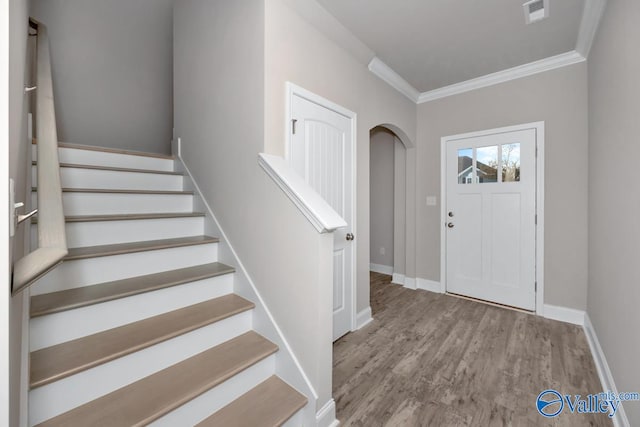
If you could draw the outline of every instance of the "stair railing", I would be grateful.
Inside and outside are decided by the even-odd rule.
[[[63,210],[58,149],[58,143],[54,102],[48,33],[45,25],[32,19],[29,25],[37,30],[36,65],[36,112],[37,162],[38,248],[16,262],[13,269],[12,292],[17,293],[24,289],[59,264],[68,253],[65,230],[65,219]]]

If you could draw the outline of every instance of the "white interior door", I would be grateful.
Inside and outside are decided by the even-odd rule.
[[[522,130],[446,141],[446,291],[533,311],[535,307],[536,195],[536,129]]]
[[[289,150],[290,164],[328,203],[349,225],[334,232],[333,328],[333,340],[337,339],[351,330],[354,270],[353,239],[353,191],[354,185],[352,119],[331,109],[293,93],[291,100],[291,136]]]

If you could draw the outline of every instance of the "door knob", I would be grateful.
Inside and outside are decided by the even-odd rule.
[[[454,228],[454,224],[451,222],[450,221],[447,225],[448,228]]]
[[[346,236],[346,240],[350,241],[354,240],[355,237],[354,234],[350,233],[347,233]]]
[[[453,217],[454,215],[452,211],[449,211],[448,214],[449,217]]]

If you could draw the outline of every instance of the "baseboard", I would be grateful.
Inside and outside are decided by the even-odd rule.
[[[581,310],[578,310],[570,308],[545,304],[544,306],[542,315],[546,318],[573,324],[581,326],[584,326],[585,322],[585,312]]]
[[[338,427],[340,423],[336,418],[336,414],[335,401],[331,398],[316,414],[316,427]]]
[[[417,289],[424,290],[437,293],[443,293],[440,282],[429,280],[427,279],[417,278]]]
[[[584,323],[583,327],[594,361],[602,387],[602,391],[611,391],[617,394],[618,392],[611,372],[604,353],[598,339],[594,328],[587,313],[584,313]],[[621,403],[619,408],[612,420],[615,427],[631,427],[623,407]]]
[[[405,277],[404,283],[404,287],[410,289],[415,290],[417,289],[416,278],[413,278]]]
[[[392,278],[392,284],[403,285],[404,285],[405,281],[405,275],[403,274],[397,273],[393,273]]]
[[[368,324],[373,321],[371,307],[367,307],[367,308],[361,311],[357,314],[356,321],[356,330],[360,329]]]
[[[391,266],[384,265],[380,264],[370,263],[370,271],[382,274],[391,275],[393,274],[393,267]]]

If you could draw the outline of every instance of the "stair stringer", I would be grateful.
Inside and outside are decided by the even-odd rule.
[[[276,374],[308,398],[308,402],[305,406],[293,419],[297,421],[301,415],[300,425],[307,426],[317,426],[316,409],[318,395],[280,328],[276,322],[250,276],[231,245],[225,233],[180,154],[179,148],[173,152],[176,156],[174,171],[184,172],[183,190],[194,191],[193,207],[194,211],[205,212],[204,227],[204,234],[219,236],[218,251],[218,261],[235,267],[234,284],[234,292],[244,298],[254,302],[255,306],[253,310],[253,329],[258,333],[278,345],[279,350],[276,354]],[[174,142],[171,149],[175,149]]]

